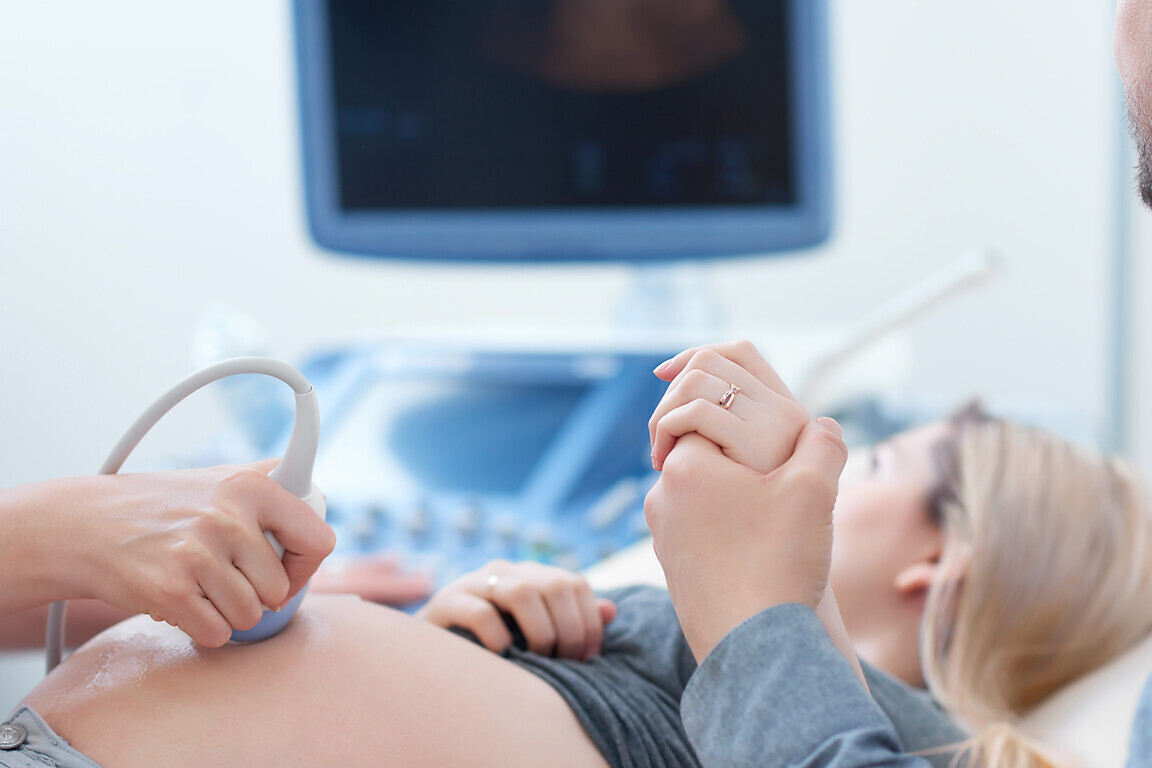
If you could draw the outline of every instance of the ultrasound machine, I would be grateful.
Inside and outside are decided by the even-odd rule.
[[[314,242],[335,254],[372,259],[433,261],[445,264],[627,263],[650,285],[681,263],[769,255],[816,245],[827,237],[832,220],[826,0],[707,0],[685,4],[660,0],[296,0],[294,8],[306,208]],[[651,370],[680,349],[664,335],[634,336],[622,331],[621,340],[578,344],[404,339],[325,350],[301,366],[319,395],[323,428],[315,471],[339,540],[337,556],[399,551],[409,566],[430,570],[439,584],[494,557],[529,558],[580,569],[646,535],[641,502],[653,479],[646,421],[666,386]]]

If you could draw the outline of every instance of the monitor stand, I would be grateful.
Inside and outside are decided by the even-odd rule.
[[[639,264],[631,267],[631,283],[617,312],[617,325],[625,337],[647,339],[662,345],[682,346],[717,340],[723,326],[723,314],[712,287],[707,263],[702,261],[679,261],[656,264]]]

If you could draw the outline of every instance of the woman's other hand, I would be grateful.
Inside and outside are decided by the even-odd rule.
[[[343,593],[354,594],[366,600],[386,605],[401,606],[416,603],[427,598],[433,591],[433,577],[426,572],[406,570],[400,557],[393,554],[383,554],[346,559],[329,558],[313,576],[310,590],[315,593]]]
[[[596,597],[586,580],[578,574],[551,566],[529,562],[516,564],[498,559],[440,589],[416,615],[445,629],[454,626],[469,630],[488,649],[498,653],[513,643],[513,637],[504,620],[504,615],[510,616],[518,625],[530,650],[540,655],[582,660],[598,654],[601,648],[604,626],[615,617],[617,607],[610,601]]]

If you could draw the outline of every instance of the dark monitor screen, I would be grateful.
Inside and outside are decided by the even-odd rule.
[[[635,261],[753,254],[807,246],[826,238],[830,219],[825,11],[820,0],[460,0],[296,0],[307,205],[311,230],[318,244],[340,251],[393,257],[509,261],[546,259]]]

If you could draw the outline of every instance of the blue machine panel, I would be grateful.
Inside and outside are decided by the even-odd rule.
[[[654,479],[646,422],[666,387],[651,371],[672,352],[526,352],[410,349],[384,346],[340,351],[314,359],[303,369],[320,395],[324,427],[315,476],[328,499],[329,519],[338,534],[337,556],[399,551],[409,567],[431,570],[439,585],[494,558],[531,559],[580,569],[647,535],[641,503]]]

